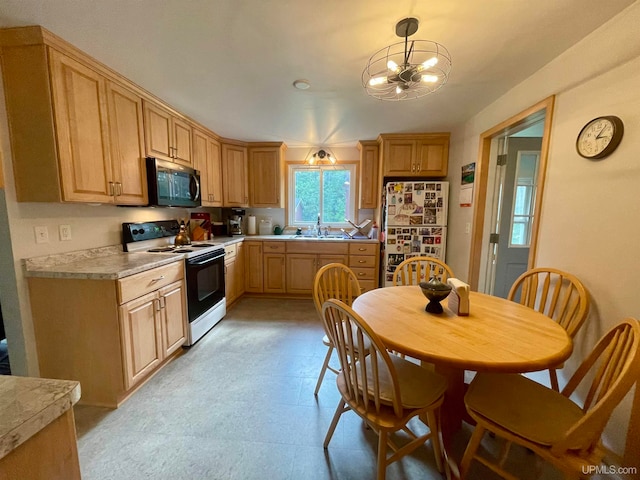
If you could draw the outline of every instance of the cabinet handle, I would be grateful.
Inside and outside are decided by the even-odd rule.
[[[360,251],[364,251],[367,249],[365,248],[360,247],[358,250]]]
[[[421,164],[417,164],[417,171],[420,172],[421,170]]]
[[[111,196],[115,196],[114,189],[114,183],[110,181],[108,182],[109,188],[109,195]]]
[[[161,309],[160,303],[159,299],[155,299],[153,300],[155,308],[156,311],[160,311]]]
[[[151,282],[152,283],[158,282],[159,281],[165,278],[165,277],[166,276],[162,275],[157,278],[152,279]]]
[[[362,272],[360,272],[359,271],[358,276],[363,276],[366,274]]]
[[[165,308],[166,306],[166,298],[165,296],[161,296],[159,299],[160,306],[161,308]]]
[[[366,261],[364,260],[359,260],[358,263],[366,263]]]
[[[118,195],[120,195],[121,196],[123,192],[122,186],[121,182],[119,182],[117,183],[118,187]]]

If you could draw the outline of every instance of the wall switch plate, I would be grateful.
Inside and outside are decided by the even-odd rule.
[[[471,223],[467,222],[465,225],[465,232],[466,234],[470,234],[471,230]]]
[[[35,226],[34,229],[36,243],[41,244],[45,243],[49,243],[49,239],[48,228],[45,226]]]
[[[69,225],[59,225],[59,232],[60,240],[63,241],[68,241],[72,240],[71,230],[71,226]]]

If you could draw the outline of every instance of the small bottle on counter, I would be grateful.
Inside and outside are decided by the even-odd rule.
[[[369,238],[372,239],[378,239],[378,227],[376,222],[374,221],[369,233]]]

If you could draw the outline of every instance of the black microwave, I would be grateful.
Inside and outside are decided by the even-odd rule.
[[[196,207],[201,206],[200,176],[197,170],[171,162],[149,157],[146,159],[149,201],[149,206],[186,207]]]

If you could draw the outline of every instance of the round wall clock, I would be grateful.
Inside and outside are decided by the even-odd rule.
[[[622,138],[624,129],[622,120],[616,116],[602,116],[594,119],[589,122],[583,127],[578,136],[576,142],[576,147],[578,154],[587,159],[601,159],[611,154],[618,146]]]

